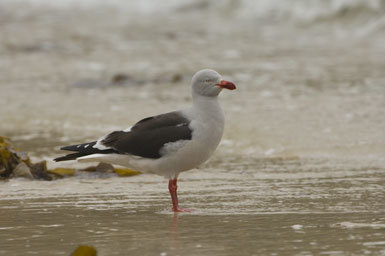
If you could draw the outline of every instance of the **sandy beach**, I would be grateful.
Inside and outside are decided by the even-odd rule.
[[[56,164],[52,159],[60,155],[59,146],[92,140],[116,129],[124,129],[144,117],[186,107],[191,103],[190,89],[191,75],[203,68],[213,68],[238,85],[233,93],[223,92],[220,99],[226,115],[226,125],[223,139],[214,156],[200,168],[181,174],[179,187],[181,204],[194,212],[174,215],[171,211],[166,179],[152,174],[121,178],[112,173],[79,173],[72,177],[48,182],[18,178],[0,181],[0,255],[68,255],[80,244],[93,245],[101,255],[385,255],[385,72],[385,6],[383,1],[337,1],[330,3],[295,1],[291,4],[281,4],[277,1],[166,1],[162,4],[149,2],[131,3],[116,0],[106,3],[97,0],[69,1],[15,1],[0,1],[0,135],[9,137],[21,151],[28,152],[33,161],[47,160],[48,166],[80,168],[86,165],[73,162]]]

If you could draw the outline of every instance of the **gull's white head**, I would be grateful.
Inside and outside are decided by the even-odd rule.
[[[210,69],[204,69],[199,71],[193,76],[192,81],[192,87],[193,93],[204,96],[211,97],[216,97],[220,93],[222,89],[226,89],[233,90],[237,87],[231,82],[223,80],[221,75],[215,71]]]

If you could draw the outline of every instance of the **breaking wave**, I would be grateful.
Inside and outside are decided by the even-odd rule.
[[[308,21],[330,20],[362,17],[371,18],[385,15],[385,0],[293,0],[289,1],[273,0],[236,0],[216,1],[202,0],[198,1],[190,0],[179,1],[177,0],[153,1],[149,0],[135,1],[113,0],[108,1],[98,0],[4,0],[4,2],[22,3],[32,5],[46,5],[58,7],[66,7],[75,5],[85,7],[101,5],[118,6],[123,7],[125,11],[142,14],[148,14],[174,11],[181,12],[188,12],[212,10],[219,10],[218,14],[222,12],[235,15],[239,17],[254,18],[270,20],[285,20],[289,19],[293,20]]]

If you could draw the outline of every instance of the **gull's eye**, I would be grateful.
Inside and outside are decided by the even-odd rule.
[[[212,81],[208,79],[204,81],[206,82],[207,83],[211,82]]]

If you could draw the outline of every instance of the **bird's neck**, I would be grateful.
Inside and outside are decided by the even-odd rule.
[[[224,116],[223,111],[219,103],[218,98],[219,97],[212,97],[204,96],[197,94],[193,92],[192,96],[194,112],[199,113],[200,117],[212,118],[222,120],[224,119]]]

